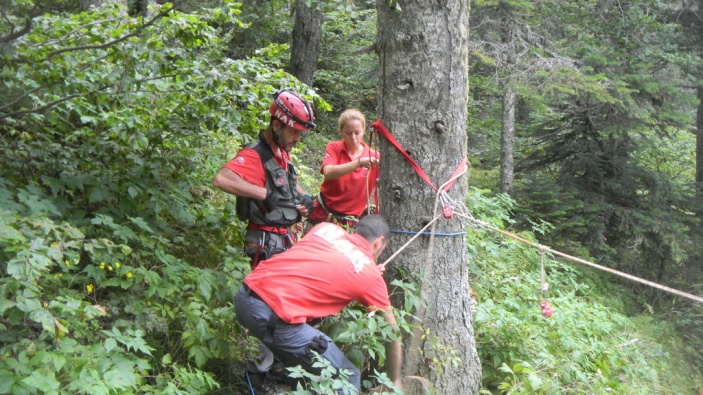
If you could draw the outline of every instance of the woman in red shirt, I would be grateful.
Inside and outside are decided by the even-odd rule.
[[[365,116],[357,109],[348,109],[341,114],[338,121],[339,130],[343,140],[328,143],[320,171],[324,178],[319,194],[314,203],[313,214],[308,217],[308,221],[314,224],[322,222],[333,222],[343,226],[354,227],[358,221],[359,217],[367,211],[373,210],[377,205],[377,201],[370,202],[375,194],[379,172],[379,153],[368,146],[363,140],[366,124]]]

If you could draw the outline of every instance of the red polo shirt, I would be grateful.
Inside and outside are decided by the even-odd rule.
[[[259,155],[254,149],[245,147],[240,150],[235,157],[223,166],[233,171],[246,181],[260,187],[265,187],[266,177],[262,161]],[[279,150],[279,155],[273,155],[279,166],[287,171],[287,165],[290,159],[289,154],[283,150]]]
[[[373,192],[377,186],[377,182],[379,175],[379,166],[369,169],[360,167],[348,174],[333,180],[325,180],[320,187],[320,191],[324,197],[324,201],[328,209],[335,213],[359,217],[363,212],[368,204],[367,193],[373,196]],[[349,163],[352,159],[342,140],[328,143],[320,172],[325,165],[335,165]],[[361,157],[380,157],[379,153],[362,142],[363,150]],[[326,213],[322,213],[322,217],[326,217]]]
[[[323,223],[312,228],[308,234],[290,249],[262,262],[243,280],[256,294],[260,296],[283,321],[293,324],[303,323],[337,313],[351,302],[356,301],[374,310],[385,309],[391,305],[386,285],[380,269],[376,265],[368,243],[363,237],[349,233],[341,227],[331,223]]]

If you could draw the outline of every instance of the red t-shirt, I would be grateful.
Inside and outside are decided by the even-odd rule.
[[[361,236],[349,233],[341,227],[331,223],[323,223],[312,228],[308,234],[290,249],[261,262],[243,281],[262,298],[283,321],[293,324],[303,323],[337,313],[351,302],[356,301],[374,310],[385,309],[391,306],[386,285],[381,271],[375,263],[367,241]]]
[[[265,171],[259,154],[254,149],[245,147],[240,150],[235,157],[223,166],[233,171],[246,181],[260,187],[265,187],[266,177]],[[290,158],[288,153],[283,150],[279,150],[280,155],[273,155],[280,167],[287,171]]]
[[[368,205],[367,194],[373,197],[379,175],[379,166],[368,169],[360,167],[348,174],[333,180],[326,180],[321,184],[320,191],[324,198],[324,202],[328,209],[335,213],[359,217]],[[334,141],[328,143],[320,172],[325,165],[336,165],[343,164],[353,161],[345,146],[343,141]],[[362,142],[363,150],[361,157],[380,157],[379,153]],[[323,218],[327,213],[322,213]]]

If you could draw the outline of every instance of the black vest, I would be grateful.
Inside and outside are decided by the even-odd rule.
[[[240,220],[247,220],[251,223],[261,225],[269,225],[287,227],[299,222],[301,218],[295,206],[298,202],[297,181],[297,174],[292,164],[288,163],[288,171],[280,167],[274,157],[273,153],[262,131],[259,135],[259,141],[247,145],[246,147],[254,149],[260,156],[266,176],[265,187],[269,193],[277,194],[279,204],[270,212],[265,212],[262,207],[261,201],[242,197],[237,197],[236,201],[237,215]]]

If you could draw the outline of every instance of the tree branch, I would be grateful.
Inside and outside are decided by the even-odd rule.
[[[116,44],[124,41],[131,37],[138,35],[139,33],[147,27],[153,25],[157,20],[166,15],[174,9],[170,8],[160,12],[151,19],[142,25],[133,32],[112,41],[103,44],[95,45],[88,45],[66,48],[55,51],[48,54],[45,60],[49,60],[53,57],[62,53],[76,51],[92,49],[100,49],[109,47]]]
[[[19,30],[12,32],[5,36],[0,37],[0,43],[6,43],[11,41],[22,36],[30,31],[32,26],[32,19],[28,17],[25,21],[25,24],[23,28]],[[14,31],[14,26],[13,29]]]
[[[0,112],[6,109],[11,107],[25,97],[33,93],[47,88],[55,85],[60,82],[54,82],[44,85],[28,90],[21,94],[16,98],[10,102],[0,106]],[[87,63],[78,69],[80,72],[86,69],[92,64],[98,62],[106,58],[106,55],[93,60]]]
[[[376,50],[376,44],[374,43],[369,45],[358,48],[351,53],[356,54],[363,54],[373,52],[377,51]]]
[[[49,87],[57,84],[57,82],[55,82],[50,84],[41,86],[27,91],[23,93],[15,99],[8,103],[3,105],[4,106],[0,106],[0,112],[1,112],[7,108],[11,107],[25,97],[33,93]]]
[[[5,114],[0,115],[0,120],[11,117],[12,116],[31,113],[40,112],[56,105],[74,98],[88,95],[97,92],[98,90],[93,91],[80,94],[76,94],[70,95],[54,101],[47,103],[41,107],[25,110],[20,110]]]

